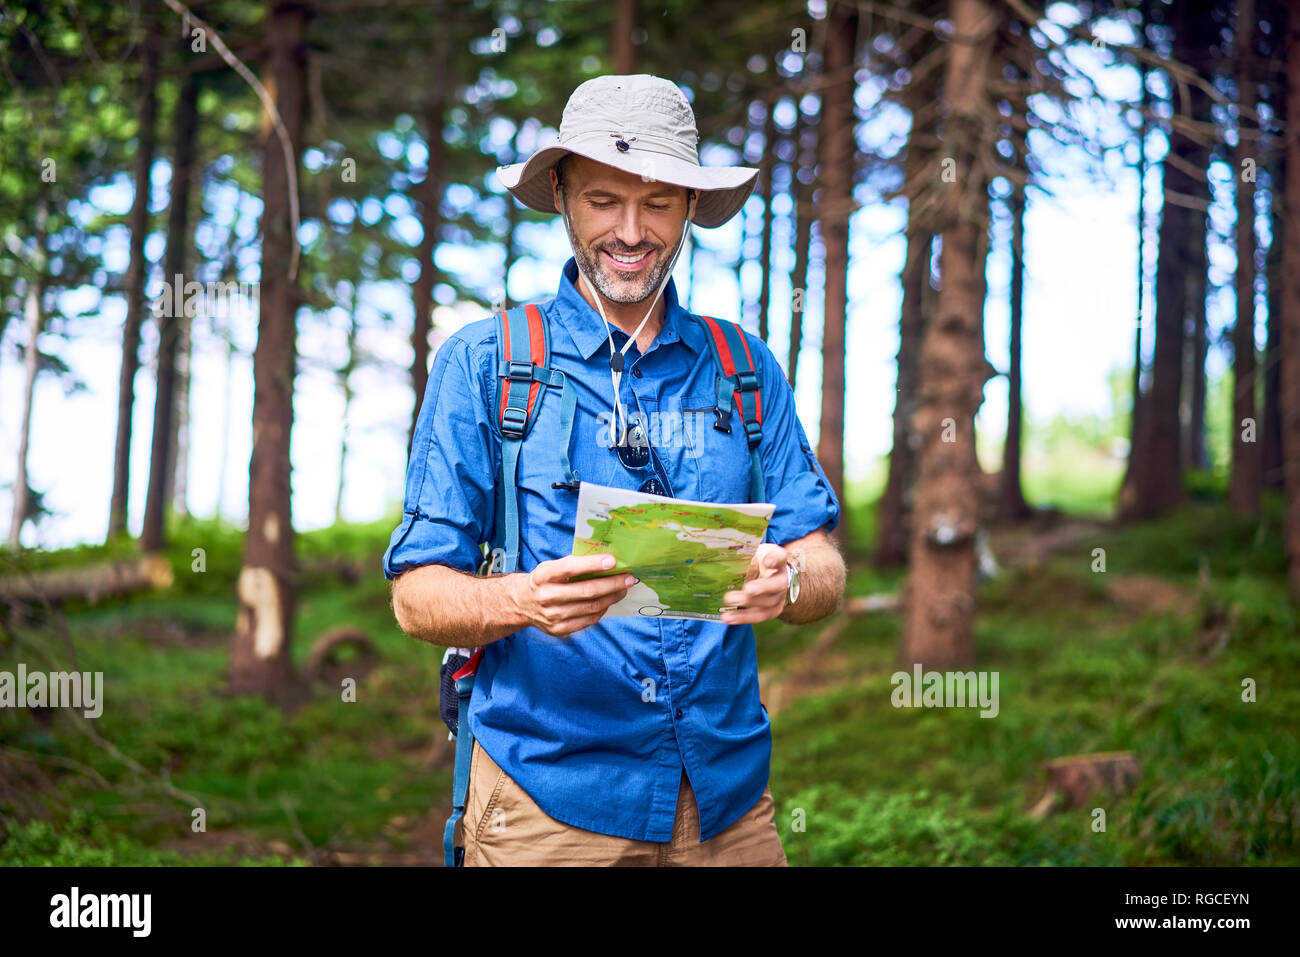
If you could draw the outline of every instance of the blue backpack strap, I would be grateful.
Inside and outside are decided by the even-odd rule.
[[[550,368],[549,328],[541,309],[536,305],[526,305],[497,315],[498,386],[496,412],[502,438],[502,471],[497,500],[497,531],[503,551],[499,561],[492,564],[490,571],[508,573],[517,570],[519,554],[519,522],[516,474],[520,450],[540,411],[543,388],[559,388],[561,392],[560,427],[564,434],[561,457],[565,484],[576,488],[577,476],[571,467],[568,450],[577,397],[563,373]]]
[[[759,447],[762,439],[762,416],[761,379],[755,368],[751,352],[743,331],[737,324],[707,316],[699,316],[703,323],[718,372],[716,392],[715,428],[730,435],[733,397],[740,410],[751,455],[750,486],[750,501],[759,502],[766,500],[765,483]]]
[[[467,717],[477,669],[482,657],[482,647],[474,652],[469,661],[454,675],[458,703],[456,746],[453,779],[453,811],[444,829],[444,849],[445,865],[449,867],[462,866],[464,854],[464,845],[457,845],[455,841],[456,826],[463,819],[467,794],[474,738],[469,728]]]
[[[488,574],[516,572],[520,545],[517,481],[518,456],[523,442],[531,431],[541,407],[544,389],[561,389],[560,427],[564,437],[561,454],[564,486],[577,488],[578,475],[571,467],[568,449],[576,405],[576,394],[561,371],[550,369],[549,326],[539,306],[529,305],[497,314],[497,390],[493,406],[502,437],[502,471],[498,485],[495,532],[500,544],[493,548],[481,572]],[[450,867],[463,865],[464,846],[455,844],[455,831],[464,814],[474,739],[468,720],[476,673],[483,654],[480,647],[454,678],[458,700],[455,761],[453,776],[453,810],[444,830],[445,864]]]

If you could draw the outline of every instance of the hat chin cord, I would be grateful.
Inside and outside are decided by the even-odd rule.
[[[575,261],[581,278],[586,285],[606,326],[610,350],[610,365],[614,402],[611,412],[611,428],[619,428],[617,444],[623,444],[627,430],[627,416],[623,415],[620,422],[620,410],[619,397],[626,351],[636,339],[653,312],[666,285],[670,278],[684,244],[690,223],[693,219],[698,193],[693,191],[682,231],[669,264],[657,286],[650,308],[622,348],[616,351],[612,337],[612,328],[606,316],[600,296],[575,256]],[[560,209],[568,232],[573,234],[564,196],[564,188],[561,184],[557,190]]]

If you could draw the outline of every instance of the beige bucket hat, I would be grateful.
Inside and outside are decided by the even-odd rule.
[[[669,80],[648,74],[597,76],[574,89],[563,112],[556,144],[538,149],[524,162],[496,168],[499,180],[523,205],[540,212],[557,213],[548,171],[566,154],[577,154],[648,179],[700,190],[694,223],[703,227],[719,227],[739,211],[755,187],[759,170],[745,167],[701,167],[697,150],[698,137],[693,110],[680,89]]]

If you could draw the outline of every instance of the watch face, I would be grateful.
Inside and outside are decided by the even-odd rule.
[[[791,605],[796,602],[798,598],[800,590],[800,578],[798,569],[793,565],[788,565],[789,581],[788,601]]]

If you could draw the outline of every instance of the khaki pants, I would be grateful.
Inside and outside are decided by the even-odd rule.
[[[787,866],[787,861],[774,821],[774,803],[768,788],[757,803],[736,822],[706,842],[700,842],[698,809],[687,776],[683,771],[671,842],[647,842],[607,835],[561,823],[543,812],[526,792],[492,760],[476,741],[473,746],[470,777],[463,821],[466,866]]]

